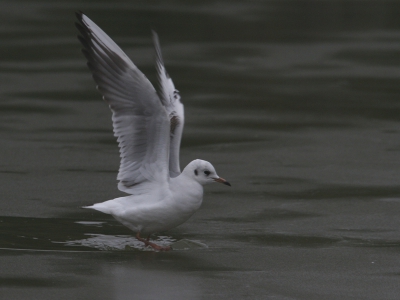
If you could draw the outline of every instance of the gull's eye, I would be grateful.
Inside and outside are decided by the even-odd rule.
[[[210,175],[211,172],[207,170],[205,172],[204,170],[204,174],[207,176]]]
[[[198,175],[198,171],[196,170],[194,170],[195,175],[197,176]]]

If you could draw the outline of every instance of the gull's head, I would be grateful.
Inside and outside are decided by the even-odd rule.
[[[188,176],[192,178],[196,181],[203,185],[216,182],[222,183],[226,185],[231,186],[229,182],[222,178],[218,176],[212,164],[207,161],[196,159],[188,164],[185,168],[183,172]]]

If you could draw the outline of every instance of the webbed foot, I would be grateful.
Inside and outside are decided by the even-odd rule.
[[[145,246],[149,246],[153,248],[154,250],[159,251],[169,251],[173,249],[169,246],[161,246],[149,241],[149,237],[146,239],[140,237],[140,233],[139,231],[136,235],[136,237],[137,239],[145,244]]]

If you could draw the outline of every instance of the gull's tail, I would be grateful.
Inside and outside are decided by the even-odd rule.
[[[82,206],[79,208],[85,209],[90,208],[88,209],[93,209],[93,205],[90,205],[86,206]]]
[[[113,209],[115,205],[111,205],[113,204],[112,200],[111,200],[100,203],[98,203],[91,205],[87,206],[83,206],[80,208],[85,209],[93,209],[107,214],[111,214]]]

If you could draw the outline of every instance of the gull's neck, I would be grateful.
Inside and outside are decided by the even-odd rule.
[[[191,176],[184,170],[180,175],[174,178],[171,178],[170,182],[171,190],[175,197],[182,198],[180,201],[197,203],[199,205],[201,204],[203,196],[203,186]]]

